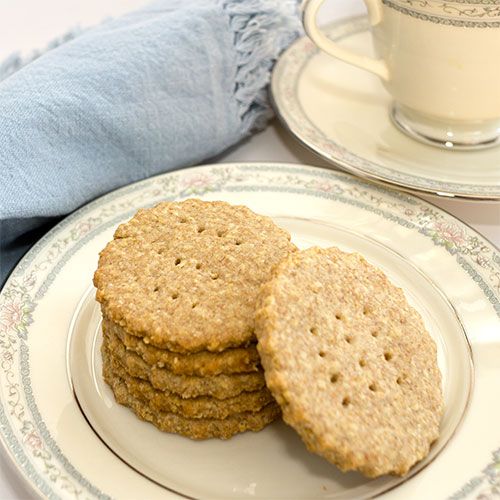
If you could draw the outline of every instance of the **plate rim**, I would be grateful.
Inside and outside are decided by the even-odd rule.
[[[423,194],[443,199],[449,199],[469,201],[495,202],[500,200],[500,186],[497,192],[490,194],[481,194],[470,191],[459,192],[451,190],[446,186],[450,184],[441,181],[442,189],[415,185],[410,183],[393,179],[367,171],[348,162],[338,155],[334,155],[324,151],[313,141],[304,136],[299,126],[294,124],[287,114],[287,107],[277,90],[280,80],[280,74],[285,63],[286,57],[293,53],[301,43],[306,43],[309,38],[305,35],[297,39],[283,52],[272,70],[271,80],[269,93],[271,104],[281,124],[292,137],[318,157],[345,172],[388,188],[403,191],[409,194]],[[324,26],[323,30],[327,32],[352,24],[360,25],[353,34],[364,31],[369,27],[367,15],[356,15],[337,20]],[[347,149],[330,139],[309,120],[298,99],[290,98],[296,101],[301,109],[301,118],[312,124],[325,139],[340,148]],[[315,46],[314,53],[301,60],[300,66],[298,70],[297,77],[301,74],[303,68],[312,57],[320,53],[320,49]],[[373,163],[363,157],[358,158]],[[451,183],[456,185],[460,183]]]
[[[454,215],[428,201],[424,200],[413,194],[402,193],[358,178],[350,173],[335,171],[328,168],[298,163],[266,161],[243,161],[241,162],[215,163],[200,165],[170,172],[159,174],[127,185],[111,191],[83,205],[58,223],[36,242],[33,246],[22,258],[8,276],[0,290],[0,297],[15,276],[23,271],[44,247],[46,243],[50,242],[56,234],[80,218],[82,214],[105,202],[140,189],[142,185],[154,182],[155,179],[176,175],[222,167],[228,168],[246,168],[244,167],[271,169],[281,168],[291,169],[299,173],[317,174],[322,171],[324,176],[349,180],[370,190],[379,191],[394,198],[413,199],[419,203],[445,215],[445,218],[456,221],[466,227],[470,232],[484,241],[500,257],[500,252],[495,244],[471,226]],[[9,447],[4,432],[0,432],[0,445],[18,475],[36,496],[43,498],[44,494],[32,481],[24,471]],[[0,400],[0,411],[3,412],[3,402]],[[496,313],[500,319],[500,309]],[[484,296],[484,289],[480,291]]]

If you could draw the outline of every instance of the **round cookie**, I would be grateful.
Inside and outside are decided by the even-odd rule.
[[[128,351],[117,337],[105,332],[103,339],[103,346],[108,347],[113,354],[113,360],[122,364],[129,375],[149,381],[155,389],[178,394],[184,398],[192,398],[202,396],[208,396],[221,399],[237,396],[243,392],[252,392],[265,388],[265,380],[263,371],[228,375],[224,374],[208,377],[177,375],[163,368],[151,367],[138,355],[134,352]]]
[[[288,233],[274,224],[270,218],[256,214],[246,207],[234,206],[224,202],[206,202],[194,199],[181,202],[164,202],[150,209],[142,209],[129,221],[119,226],[112,240],[101,253],[94,281],[104,317],[117,324],[130,334],[142,337],[149,344],[175,352],[190,353],[206,350],[218,352],[230,347],[246,346],[254,340],[254,315],[256,300],[261,284],[267,280],[273,267],[289,253],[295,250]]]
[[[260,370],[260,359],[255,344],[251,344],[247,347],[235,348],[230,348],[218,353],[203,351],[191,354],[176,353],[147,344],[139,337],[129,334],[118,325],[107,320],[103,320],[103,329],[115,335],[120,339],[127,349],[133,351],[141,356],[147,364],[166,369],[175,374],[182,375],[211,376],[222,374],[246,373]]]
[[[407,302],[402,290],[394,286],[383,273],[357,254],[347,254],[335,248],[325,249],[312,248],[291,255],[274,270],[272,278],[262,289],[256,314],[256,335],[267,384],[282,409],[284,420],[299,433],[309,450],[321,455],[345,471],[355,469],[370,477],[386,474],[403,475],[417,462],[426,456],[432,443],[438,438],[443,405],[440,370],[437,365],[436,346],[425,328],[421,317]]]
[[[223,419],[235,413],[258,411],[274,400],[267,388],[252,392],[244,392],[239,395],[225,399],[217,399],[209,397],[202,397],[186,399],[172,393],[167,393],[154,389],[148,381],[130,376],[122,366],[117,363],[113,363],[107,350],[103,348],[103,375],[106,380],[110,380],[116,377],[120,378],[125,384],[130,395],[140,399],[146,400],[152,409],[170,413],[178,414],[187,418],[208,418]]]
[[[117,402],[130,408],[140,419],[150,422],[162,431],[179,434],[197,440],[213,438],[228,439],[236,434],[247,431],[259,431],[279,417],[281,412],[279,407],[275,402],[271,402],[258,412],[246,412],[235,414],[224,419],[209,419],[205,418],[195,419],[189,419],[179,415],[152,410],[145,401],[130,395],[124,382],[118,378],[106,379],[113,392]]]

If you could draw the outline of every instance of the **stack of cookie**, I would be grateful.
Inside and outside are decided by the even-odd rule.
[[[257,215],[245,207],[233,206],[223,202],[203,202],[198,199],[181,202],[162,203],[151,209],[141,210],[128,222],[117,229],[113,239],[101,253],[94,281],[103,316],[103,373],[118,402],[130,407],[139,417],[152,423],[162,430],[198,439],[214,437],[225,438],[247,430],[258,431],[279,416],[281,411],[266,387],[254,336],[254,313],[259,288],[267,281],[274,266],[295,249],[288,233],[275,225],[270,218]]]

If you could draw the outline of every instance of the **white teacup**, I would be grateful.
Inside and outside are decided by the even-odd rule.
[[[316,14],[324,0],[304,0],[303,22],[307,34],[323,51],[344,61],[376,74],[395,100],[390,115],[397,126],[411,136],[425,142],[451,149],[472,149],[500,144],[500,0],[364,0],[368,10],[376,53],[380,60],[352,53],[333,42],[319,30],[316,24]]]

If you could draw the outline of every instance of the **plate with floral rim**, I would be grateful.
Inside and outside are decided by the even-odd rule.
[[[335,166],[359,176],[380,183],[396,186],[400,189],[442,196],[475,200],[500,200],[500,146],[478,151],[454,151],[442,149],[415,141],[396,128],[390,117],[391,97],[376,76],[338,60],[320,51],[306,36],[294,42],[282,55],[273,69],[271,88],[273,103],[278,116],[286,128],[305,146]],[[355,52],[366,53],[372,46],[369,23],[365,15],[338,21],[325,27],[324,32],[333,40]]]
[[[500,253],[490,242],[449,214],[413,196],[385,189],[343,173],[315,167],[272,163],[241,163],[203,166],[165,174],[122,188],[90,203],[65,219],[34,246],[12,273],[0,293],[0,437],[6,453],[37,496],[52,498],[319,498],[337,499],[358,498],[496,498],[500,485],[500,401],[495,396],[500,373]],[[226,441],[210,440],[199,442],[160,432],[147,423],[137,420],[128,409],[116,404],[100,373],[100,315],[91,285],[99,251],[112,236],[114,229],[139,209],[164,200],[176,200],[190,197],[244,204],[255,211],[270,216],[289,231],[299,247],[335,245],[345,250],[360,252],[404,289],[409,301],[418,309],[437,344],[446,406],[439,440],[433,445],[429,457],[414,467],[404,478],[382,477],[371,481],[354,472],[343,474],[320,458],[307,452],[297,435],[280,421],[257,433],[245,433]]]

